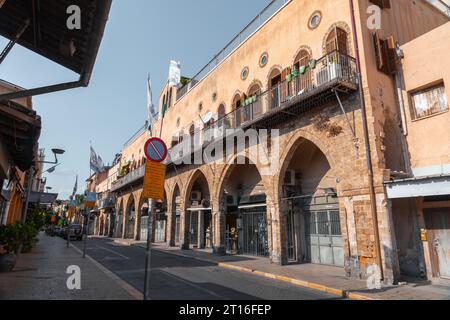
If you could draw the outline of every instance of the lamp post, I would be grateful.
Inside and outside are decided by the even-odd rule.
[[[29,200],[30,198],[33,181],[33,179],[35,172],[34,166],[31,166],[29,173],[27,191],[26,197],[25,204],[22,214],[22,222],[25,223],[27,218],[27,214],[29,205]],[[51,164],[55,165],[55,166],[47,170],[49,173],[54,172],[55,169],[57,165],[59,165],[57,157],[57,155],[63,155],[65,152],[65,150],[59,149],[52,149],[53,155],[54,153],[55,160],[54,162],[38,161],[38,163],[47,164]]]

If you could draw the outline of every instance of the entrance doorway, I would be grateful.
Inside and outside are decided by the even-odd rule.
[[[156,215],[155,228],[155,242],[165,242],[166,240],[166,214],[164,213],[159,213]]]
[[[306,241],[308,253],[307,258],[311,263],[318,264],[344,267],[343,243],[340,225],[339,210],[305,210]]]
[[[446,279],[450,279],[450,208],[434,208],[430,209],[425,209],[424,211],[426,227],[428,231],[429,240],[432,258],[433,272],[436,276]]]
[[[267,257],[269,254],[267,224],[266,213],[266,207],[258,207],[260,208],[245,209],[241,209],[240,216],[238,223],[238,229],[239,227],[239,221],[241,224],[241,235],[239,239],[242,254]]]
[[[199,212],[197,211],[191,211],[189,217],[190,215],[190,224],[189,222],[190,229],[190,239],[189,243],[194,247],[198,247],[198,224]]]

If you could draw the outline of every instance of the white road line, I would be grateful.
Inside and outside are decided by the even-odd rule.
[[[166,271],[165,274],[170,277],[174,279],[182,282],[197,289],[205,292],[216,297],[221,300],[228,300],[228,299],[222,296],[217,294],[214,292],[207,289],[205,289],[199,286],[194,284],[177,276],[173,275]]]
[[[106,268],[89,255],[86,255],[86,258],[89,260],[99,269],[111,279],[114,281],[127,292],[136,300],[142,300],[142,293],[132,286],[123,280],[118,276]],[[72,244],[70,244],[71,247],[80,254],[82,254],[82,251]]]
[[[99,248],[111,253],[112,253],[125,259],[126,260],[130,260],[130,258],[115,251],[102,246],[98,246],[97,244],[97,248]]]

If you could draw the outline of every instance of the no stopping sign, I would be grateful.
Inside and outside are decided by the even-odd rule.
[[[167,147],[163,140],[162,140],[158,138],[152,138],[147,141],[145,145],[144,150],[146,157],[149,161],[160,163],[164,161],[167,157],[168,151]]]

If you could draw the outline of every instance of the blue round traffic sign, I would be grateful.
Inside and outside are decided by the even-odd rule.
[[[149,161],[158,162],[162,162],[167,158],[168,150],[166,145],[163,140],[162,140],[158,138],[151,138],[146,142],[144,150],[146,156]]]

